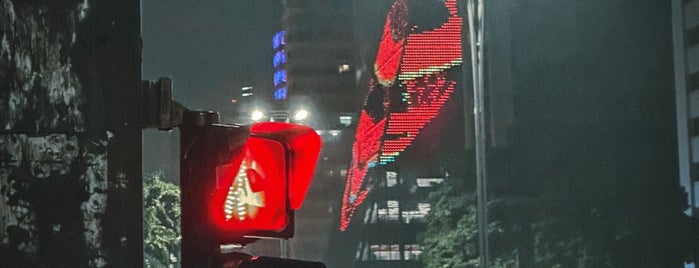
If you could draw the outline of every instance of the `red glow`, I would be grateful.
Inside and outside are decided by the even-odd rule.
[[[399,137],[394,139],[385,139],[380,158],[381,163],[390,162],[409,146],[420,133],[424,126],[436,117],[444,103],[448,100],[454,90],[455,81],[447,80],[444,72],[439,72],[434,74],[426,75],[418,79],[407,81],[407,90],[409,97],[407,111],[402,113],[395,112],[390,114],[386,134]]]
[[[355,136],[355,141],[353,145],[352,159],[348,173],[343,198],[341,213],[340,229],[344,231],[347,227],[357,208],[362,204],[370,190],[369,186],[373,177],[367,175],[369,164],[377,164],[381,140],[386,122],[385,117],[376,123],[364,109],[361,114]],[[379,45],[374,67],[376,78],[379,84],[387,87],[393,84],[399,71],[401,58],[406,37],[408,11],[406,0],[397,0],[391,7],[386,17],[382,38]],[[374,86],[372,81],[370,88]]]
[[[344,231],[348,225],[355,211],[363,202],[369,191],[368,185],[371,181],[371,177],[367,178],[367,173],[370,163],[376,163],[381,142],[380,139],[385,125],[386,119],[382,119],[378,123],[374,123],[370,116],[363,110],[360,116],[359,123],[355,136],[355,141],[353,145],[352,160],[350,168],[348,172],[343,198],[340,229]]]
[[[389,114],[388,126],[385,134],[398,138],[385,139],[381,152],[380,163],[393,162],[399,154],[412,144],[413,140],[420,134],[420,130],[435,117],[454,91],[455,81],[447,80],[445,70],[462,63],[461,36],[462,18],[457,15],[456,0],[448,0],[444,3],[450,14],[448,20],[435,30],[412,34],[408,35],[400,68],[399,80],[407,86],[408,101],[407,112]]]
[[[461,64],[462,60],[461,32],[462,24],[462,18],[457,15],[456,0],[449,0],[444,3],[450,13],[448,20],[438,28],[434,30],[415,34],[410,34],[407,39],[401,65],[401,72],[398,79],[404,81],[422,76],[420,75],[430,74],[456,66]]]
[[[252,230],[279,231],[285,228],[288,223],[287,214],[286,189],[286,165],[283,157],[278,157],[284,154],[284,147],[279,142],[261,138],[249,137],[241,152],[233,157],[227,165],[218,166],[216,170],[217,178],[216,190],[212,195],[208,205],[210,220],[219,230],[226,233],[244,233]],[[244,180],[246,189],[238,189],[240,196],[236,197],[231,196],[231,189],[236,187],[240,180]],[[225,209],[227,203],[233,206],[232,211]],[[253,199],[257,201],[249,201]]]
[[[300,208],[310,185],[314,172],[321,146],[321,140],[315,130],[309,127],[299,125],[277,122],[262,122],[251,125],[251,135],[256,135],[265,136],[279,141],[285,144],[288,151],[286,157],[289,157],[289,196],[290,208],[295,210]]]
[[[346,230],[355,211],[362,203],[371,189],[372,178],[369,174],[370,164],[383,164],[395,161],[399,154],[409,147],[427,124],[436,117],[454,91],[456,82],[447,78],[447,70],[462,63],[462,38],[461,33],[463,21],[458,15],[456,0],[446,0],[444,4],[450,14],[446,22],[434,30],[407,34],[408,3],[404,0],[396,0],[387,15],[375,63],[375,74],[378,81],[386,89],[395,90],[394,82],[397,74],[399,82],[407,88],[407,103],[405,112],[393,112],[375,124],[363,110],[356,134],[351,164],[348,174],[343,199],[340,226],[340,230]]]
[[[407,25],[407,4],[405,0],[398,0],[392,5],[391,9],[387,15],[385,24],[383,30],[383,35],[380,43],[375,62],[375,74],[379,83],[385,86],[390,86],[394,81],[399,70],[405,39],[404,32]]]
[[[290,225],[290,211],[300,208],[311,181],[320,149],[320,138],[311,127],[275,122],[266,122],[250,125],[250,133],[244,145],[239,148],[224,165],[217,166],[215,170],[216,180],[210,193],[206,198],[206,218],[200,219],[209,228],[213,228],[214,235],[224,237],[240,237],[261,234],[272,236],[283,232]]]

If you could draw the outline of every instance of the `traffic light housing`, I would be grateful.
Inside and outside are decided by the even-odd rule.
[[[242,253],[236,253],[221,257],[221,267],[250,268],[268,268],[272,267],[295,268],[326,268],[325,264],[321,262],[307,261],[261,256],[255,256]]]
[[[246,126],[217,124],[217,114],[209,112],[189,112],[184,115],[181,131],[181,176],[180,180],[182,196],[182,257],[184,266],[199,266],[212,260],[211,256],[221,252],[221,245],[245,245],[260,237],[289,238],[293,236],[293,211],[300,208],[311,181],[320,148],[320,138],[313,129],[305,126],[275,122],[264,122]]]

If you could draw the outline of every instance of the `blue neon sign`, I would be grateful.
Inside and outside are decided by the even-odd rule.
[[[276,70],[278,68],[287,62],[285,51],[284,49],[283,49],[276,52],[273,59],[273,66]]]
[[[282,100],[287,98],[287,89],[286,87],[282,87],[280,88],[275,90],[274,95],[274,99],[277,100]]]
[[[278,50],[283,46],[285,45],[285,31],[282,30],[282,31],[277,32],[274,36],[272,42],[273,50]]]
[[[287,82],[287,74],[286,70],[282,69],[278,70],[276,70],[274,74],[274,86],[276,87],[282,84]]]

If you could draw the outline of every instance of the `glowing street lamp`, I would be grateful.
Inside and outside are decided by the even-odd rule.
[[[297,111],[294,116],[294,120],[297,121],[301,121],[307,118],[309,114],[307,110],[302,109],[298,111]]]
[[[251,115],[251,119],[254,121],[260,121],[264,117],[264,113],[258,110],[254,110]]]

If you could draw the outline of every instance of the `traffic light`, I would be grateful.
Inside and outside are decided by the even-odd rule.
[[[181,176],[180,180],[182,196],[182,259],[184,267],[217,266],[215,259],[225,245],[245,245],[260,237],[289,238],[293,236],[293,211],[300,208],[311,181],[320,148],[320,138],[313,129],[304,126],[277,122],[266,122],[245,126],[218,124],[217,114],[210,112],[186,112],[181,127]]]

